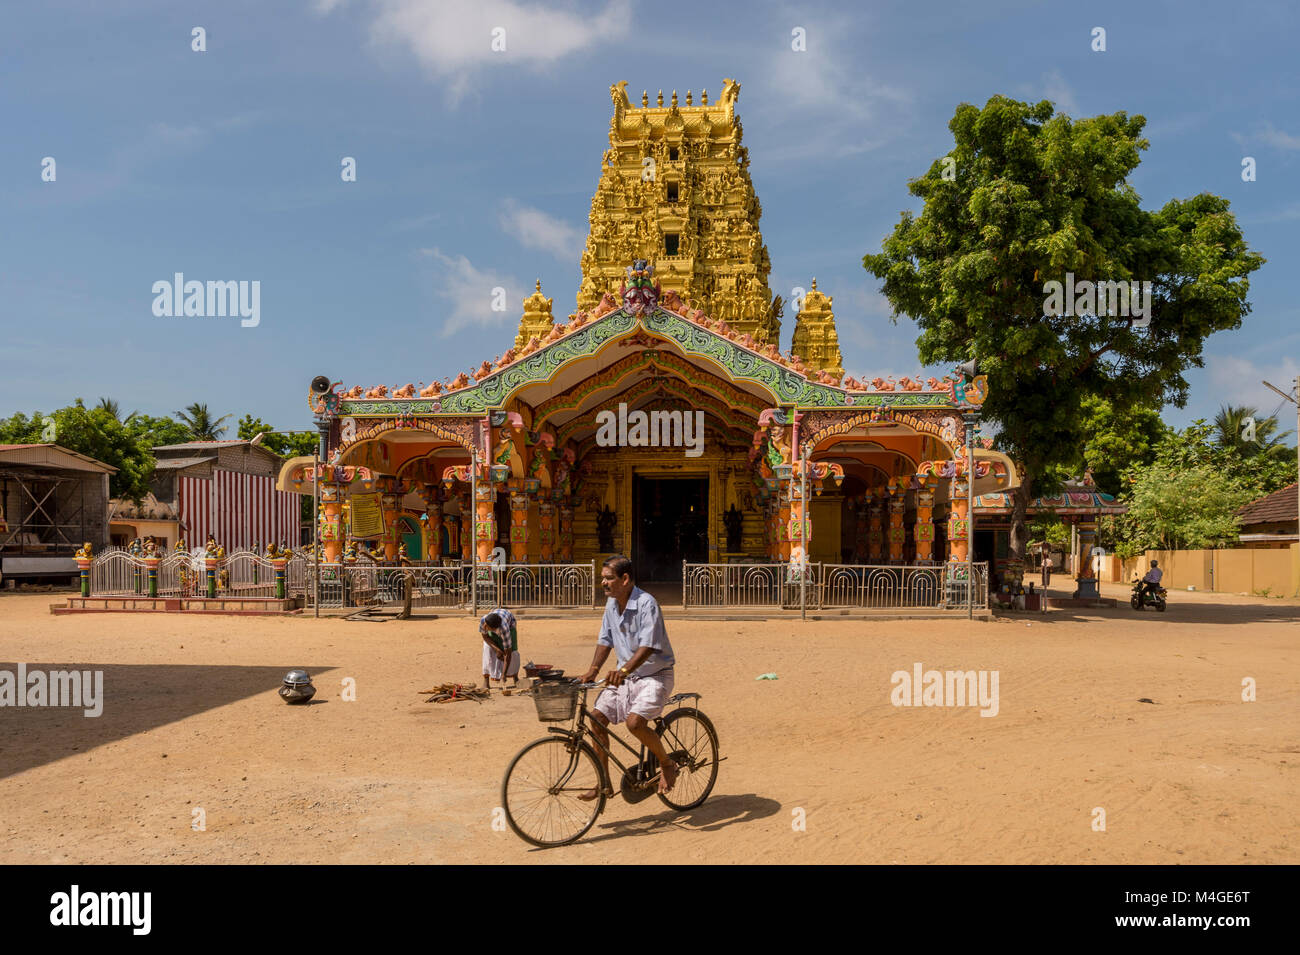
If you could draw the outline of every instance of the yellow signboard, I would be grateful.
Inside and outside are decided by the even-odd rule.
[[[354,495],[351,500],[350,517],[352,537],[356,539],[367,539],[381,537],[384,533],[384,520],[379,493]]]

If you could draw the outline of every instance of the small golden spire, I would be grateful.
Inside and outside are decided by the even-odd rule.
[[[815,291],[817,288],[817,281],[815,277],[812,278],[811,287]]]
[[[692,103],[692,92],[689,88],[686,94],[686,105],[691,107]]]
[[[643,90],[641,101],[643,107],[648,107],[648,95],[647,91]]]
[[[661,89],[659,89],[657,97],[657,106],[662,107],[663,105],[663,94]]]
[[[707,89],[703,89],[701,95],[701,105],[708,106],[708,98]]]
[[[671,106],[675,109],[678,105],[678,100],[677,91],[673,89],[671,96]]]
[[[536,293],[541,293],[541,287],[540,278],[537,278],[535,285],[535,289]],[[813,287],[816,288],[815,278],[813,282]]]

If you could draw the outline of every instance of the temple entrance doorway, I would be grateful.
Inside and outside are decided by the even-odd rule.
[[[633,562],[638,582],[682,582],[682,561],[708,562],[708,479],[704,477],[653,477],[633,476]]]

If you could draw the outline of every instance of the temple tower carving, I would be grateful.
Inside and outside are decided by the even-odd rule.
[[[552,299],[542,296],[540,279],[536,281],[535,292],[523,301],[523,312],[514,345],[516,350],[524,348],[533,336],[544,341],[553,330]]]
[[[833,299],[817,289],[817,280],[813,278],[810,289],[806,294],[797,316],[790,353],[800,357],[806,366],[814,371],[823,370],[834,376],[842,376],[844,372],[832,307]]]
[[[582,282],[576,299],[579,310],[594,309],[605,292],[616,292],[629,262],[642,257],[655,264],[655,277],[711,316],[762,343],[779,343],[780,324],[768,284],[770,260],[759,226],[761,207],[749,175],[747,150],[741,144],[743,130],[734,110],[741,85],[726,78],[720,97],[712,104],[704,90],[696,104],[689,90],[682,106],[674,90],[666,107],[660,90],[653,107],[643,91],[639,108],[629,103],[625,80],[610,87],[614,110],[600,180],[591,204],[589,236],[581,260]]]

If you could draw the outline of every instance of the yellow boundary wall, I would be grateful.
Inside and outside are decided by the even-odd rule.
[[[1265,591],[1271,596],[1300,597],[1300,543],[1283,548],[1247,548],[1162,551],[1149,549],[1142,557],[1124,561],[1113,555],[1102,557],[1098,577],[1103,581],[1127,583],[1145,573],[1152,559],[1157,560],[1164,572],[1162,582],[1169,590],[1186,590],[1189,586],[1201,591],[1254,594]]]

